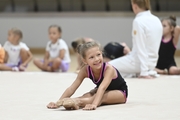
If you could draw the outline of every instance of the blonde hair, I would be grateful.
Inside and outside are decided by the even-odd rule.
[[[146,10],[150,10],[151,9],[150,0],[131,0],[133,3],[138,5],[139,7],[140,8]]]
[[[77,47],[77,51],[84,59],[86,56],[86,54],[85,54],[87,50],[94,47],[98,47],[100,50],[101,47],[99,46],[101,45],[94,41],[90,42],[89,42],[82,44],[81,44]]]
[[[21,30],[17,28],[11,28],[10,31],[11,32],[16,35],[18,35],[21,40],[23,38],[23,34]]]

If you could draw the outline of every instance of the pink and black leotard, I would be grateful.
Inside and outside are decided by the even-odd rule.
[[[176,66],[175,59],[174,61],[174,56],[176,49],[176,47],[173,42],[173,37],[168,41],[166,42],[162,39],[159,51],[159,56],[156,68],[163,70],[164,69],[168,69],[168,72],[171,66]]]
[[[116,68],[114,68],[117,72],[117,77],[111,80],[111,83],[109,85],[106,90],[118,90],[122,91],[126,98],[127,98],[128,94],[128,88],[125,81],[122,77],[119,72]],[[106,64],[108,63],[103,63],[103,64],[100,76],[98,80],[95,80],[92,70],[90,66],[87,67],[88,76],[92,81],[95,85],[96,83],[96,88],[98,88],[103,80],[104,78],[104,73],[106,69]]]

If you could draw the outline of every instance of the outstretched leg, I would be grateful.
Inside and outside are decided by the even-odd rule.
[[[165,70],[160,70],[162,69],[155,68],[155,71],[159,74],[167,74],[169,73]]]
[[[40,59],[34,59],[33,63],[40,69],[44,71],[46,71],[46,67],[45,69],[44,64]]]
[[[102,105],[103,104],[107,104],[105,105],[112,104],[117,104],[124,103],[126,102],[126,98],[124,94],[119,90],[113,90],[111,91],[106,91],[103,97],[98,106]],[[84,97],[72,98],[68,98],[70,99],[66,101],[68,102],[64,101],[63,105],[66,109],[67,107],[69,108],[71,107],[73,109],[79,109],[79,107],[85,107],[85,111],[86,110],[88,110],[90,109],[86,107],[86,105],[91,104],[92,104],[96,94],[93,94],[95,95]]]

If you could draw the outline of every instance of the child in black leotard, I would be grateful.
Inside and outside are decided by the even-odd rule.
[[[94,110],[99,106],[103,104],[117,104],[126,103],[126,99],[128,95],[128,91],[126,83],[117,70],[111,65],[107,63],[104,63],[103,60],[102,52],[100,49],[100,45],[93,41],[94,42],[88,42],[83,44],[79,46],[78,52],[81,56],[84,63],[85,64],[80,71],[76,79],[70,87],[68,87],[60,98],[56,103],[52,102],[47,105],[47,107],[51,109],[55,109],[61,106],[63,106],[67,109],[78,109],[81,107],[85,110]],[[74,98],[70,98],[81,84],[85,78],[90,78],[96,86],[95,89],[94,89],[80,97]]]
[[[180,74],[180,70],[176,65],[176,63],[174,59],[174,55],[176,50],[176,46],[177,46],[180,34],[180,27],[176,25],[176,18],[172,16],[169,16],[171,17],[162,20],[163,30],[163,35],[159,51],[159,58],[157,63],[156,70],[159,74],[167,74],[176,75]],[[167,73],[166,71],[167,68]]]

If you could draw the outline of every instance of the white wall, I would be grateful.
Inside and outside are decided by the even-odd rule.
[[[126,42],[130,47],[132,46],[131,35],[132,22],[134,17],[134,13],[78,13],[26,13],[28,14],[23,13],[19,14],[17,13],[15,14],[0,14],[0,43],[3,44],[7,39],[7,32],[10,28],[15,27],[16,27],[20,28],[23,32],[23,40],[29,47],[34,48],[41,48],[45,47],[48,40],[48,27],[52,24],[57,24],[61,26],[63,31],[63,35],[62,38],[66,41],[69,46],[71,46],[71,42],[76,38],[82,36],[91,37],[98,41],[103,45],[111,41],[113,41]],[[165,14],[161,15],[158,15],[160,18],[164,16],[169,16],[170,14]],[[179,50],[180,48],[180,43],[179,41],[178,48]],[[180,22],[179,20],[177,22],[180,26]],[[180,16],[176,19],[180,19]]]

